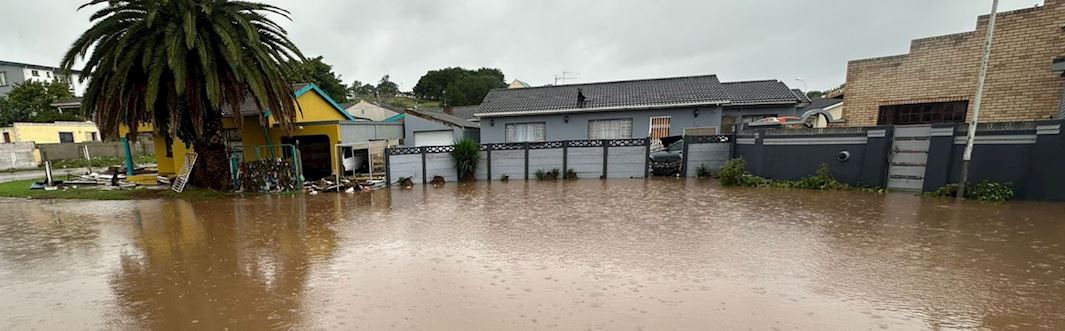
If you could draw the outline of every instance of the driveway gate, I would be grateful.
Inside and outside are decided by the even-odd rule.
[[[887,187],[892,190],[911,191],[922,191],[930,141],[931,125],[916,125],[912,126],[896,126],[890,159]]]

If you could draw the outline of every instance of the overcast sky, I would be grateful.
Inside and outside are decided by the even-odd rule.
[[[508,81],[517,78],[534,85],[551,84],[563,71],[576,72],[570,83],[717,73],[723,81],[779,79],[794,87],[805,88],[796,78],[801,76],[811,89],[828,89],[844,82],[847,60],[906,53],[910,39],[973,30],[977,16],[989,12],[991,0],[740,0],[734,1],[600,0],[262,0],[292,10],[293,21],[282,22],[299,48],[308,56],[322,55],[347,84],[354,80],[375,82],[386,73],[405,90],[410,90],[425,71],[450,66],[501,68]],[[5,21],[0,29],[0,60],[56,65],[71,42],[89,25],[90,10],[74,11],[82,1],[62,0],[0,1],[0,12]],[[1039,0],[1002,0],[1001,10],[1021,9],[1043,3]]]

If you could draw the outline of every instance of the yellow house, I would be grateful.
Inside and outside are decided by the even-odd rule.
[[[267,117],[268,125],[264,127],[259,123],[257,106],[253,100],[248,100],[239,107],[239,114],[248,118],[244,120],[243,126],[238,128],[232,119],[235,113],[229,106],[222,111],[228,117],[224,119],[229,154],[238,159],[251,160],[272,157],[284,152],[276,145],[285,144],[297,146],[300,153],[304,176],[309,179],[322,178],[333,174],[339,163],[335,146],[342,142],[342,132],[347,124],[354,124],[356,118],[352,116],[317,86],[313,84],[299,84],[294,87],[295,98],[302,112],[297,114],[297,129],[285,136],[272,118]],[[158,169],[161,175],[178,173],[183,165],[185,155],[191,147],[175,137],[172,144],[168,144],[163,137],[157,135],[154,139]],[[152,126],[142,124],[137,131],[144,133],[154,132]],[[123,136],[128,132],[128,128],[122,126],[119,133]]]
[[[27,142],[34,142],[39,144],[58,143],[78,143],[85,142],[100,141],[100,133],[95,123],[91,122],[70,122],[59,121],[51,123],[29,123],[15,122],[12,126],[0,128],[0,135],[2,143]]]

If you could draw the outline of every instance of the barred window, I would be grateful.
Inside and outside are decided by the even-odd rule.
[[[878,125],[897,125],[920,124],[949,123],[964,122],[967,115],[968,101],[955,101],[952,102],[925,103],[881,106],[879,112]]]

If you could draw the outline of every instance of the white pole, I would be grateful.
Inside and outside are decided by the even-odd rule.
[[[956,199],[963,199],[965,194],[968,178],[968,171],[971,160],[982,101],[984,89],[992,47],[999,0],[993,0],[992,8],[989,20],[985,48],[982,57],[981,65],[977,83],[977,88],[974,100],[974,111],[972,120],[970,122],[967,134],[966,145],[963,155],[963,161],[960,180]]]

